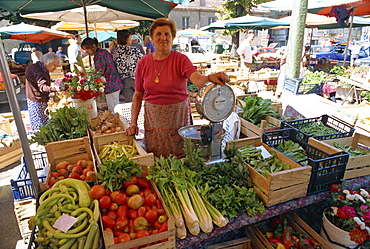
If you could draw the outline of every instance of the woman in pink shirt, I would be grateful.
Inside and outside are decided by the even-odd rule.
[[[146,55],[138,62],[135,79],[135,92],[133,96],[130,126],[126,129],[127,135],[131,135],[138,134],[138,116],[144,99],[144,127],[145,131],[144,138],[145,147],[148,152],[153,152],[156,157],[163,156],[167,157],[171,154],[178,156],[183,156],[183,139],[178,133],[179,128],[190,125],[190,103],[187,91],[187,81],[189,80],[196,86],[200,88],[204,86],[207,82],[211,82],[222,85],[229,81],[228,76],[224,73],[220,72],[206,76],[201,75],[193,65],[187,56],[172,49],[173,40],[176,36],[176,26],[173,20],[166,18],[159,18],[153,22],[150,28],[150,36],[156,52]]]

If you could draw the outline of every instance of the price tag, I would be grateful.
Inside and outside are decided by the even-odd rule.
[[[256,148],[261,150],[262,152],[261,153],[264,159],[272,156],[265,148],[265,147],[261,145],[262,146],[256,147]]]
[[[55,222],[53,226],[53,227],[62,231],[66,233],[78,220],[77,218],[70,216],[67,215],[63,213]]]

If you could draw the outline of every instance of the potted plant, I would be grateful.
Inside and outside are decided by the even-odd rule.
[[[323,227],[321,232],[322,236],[328,240],[333,246],[333,248],[359,248],[358,245],[362,245],[362,248],[370,248],[370,198],[369,189],[361,188],[358,190],[348,190],[337,184],[333,184],[331,187],[331,191],[329,201],[330,207],[324,210],[323,221]]]

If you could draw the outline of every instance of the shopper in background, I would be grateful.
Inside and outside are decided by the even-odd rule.
[[[117,40],[118,46],[112,50],[112,56],[119,74],[123,82],[124,86],[122,90],[123,92],[124,102],[132,102],[132,97],[135,91],[135,73],[138,61],[144,56],[137,47],[131,46],[131,38],[132,32],[128,30],[119,30],[117,33]]]
[[[118,73],[112,57],[111,53],[105,49],[100,49],[98,46],[98,40],[95,38],[85,38],[81,44],[81,48],[90,56],[94,56],[94,65],[96,70],[101,72],[101,73],[106,79],[105,91],[104,91],[109,110],[114,111],[114,107],[119,103],[119,95],[120,91],[123,87],[122,80]]]
[[[138,116],[144,99],[144,142],[147,152],[153,152],[156,157],[162,156],[167,157],[171,154],[179,156],[183,156],[183,139],[178,133],[179,128],[186,126],[191,124],[190,105],[189,96],[187,92],[187,81],[189,80],[196,86],[200,88],[204,86],[207,82],[211,82],[222,85],[229,81],[229,77],[225,73],[221,72],[216,73],[205,76],[200,74],[187,56],[179,52],[172,50],[173,41],[176,36],[176,26],[174,21],[168,18],[159,18],[152,23],[149,33],[155,48],[155,52],[145,56],[138,62],[135,79],[135,92],[133,97],[130,126],[126,130],[128,136],[138,134]]]
[[[350,66],[352,67],[354,65],[354,61],[359,58],[359,54],[361,49],[361,45],[360,45],[359,41],[356,41],[354,45],[352,46],[351,47],[351,57]]]
[[[132,35],[131,38],[131,46],[137,47],[144,56],[145,52],[143,47],[138,41],[138,37],[139,39],[138,35]]]
[[[112,52],[113,48],[117,47],[118,44],[117,43],[115,40],[113,40],[109,42],[109,44],[108,51],[111,52]]]
[[[48,49],[48,53],[53,53],[53,50],[50,46]]]
[[[74,39],[69,39],[69,45],[67,50],[67,54],[70,66],[70,71],[74,73],[75,65],[77,65],[77,57],[81,57],[81,53],[80,48],[81,39],[80,35],[76,35],[75,34]]]
[[[241,59],[241,67],[244,68],[251,68],[251,64],[253,60],[252,48],[251,44],[254,39],[255,35],[253,31],[249,30],[251,31],[248,31],[247,37],[241,44],[237,50],[237,53],[240,55]]]
[[[45,112],[49,98],[49,94],[58,90],[57,88],[51,86],[50,72],[53,72],[61,63],[61,58],[53,52],[51,53],[47,53],[41,57],[40,61],[28,66],[25,72],[26,86],[26,93],[28,110],[29,112],[31,129],[35,130],[35,131],[39,130],[42,125],[47,124],[48,117]]]
[[[145,35],[144,42],[146,46],[146,54],[149,54],[155,52],[155,49],[151,41],[151,40],[150,36],[147,35],[146,37]]]
[[[31,49],[31,59],[33,63],[34,63],[38,62],[43,55],[41,51],[38,51],[35,47]]]

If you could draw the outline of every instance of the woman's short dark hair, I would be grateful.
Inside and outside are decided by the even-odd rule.
[[[171,33],[174,39],[176,36],[176,25],[174,21],[168,18],[164,17],[162,18],[158,18],[154,21],[150,27],[149,33],[151,38],[153,39],[154,31],[157,27],[162,26],[169,26],[171,31]]]
[[[81,48],[92,48],[92,47],[94,44],[97,48],[98,46],[98,41],[96,37],[92,38],[91,38],[88,37],[84,39],[81,44]]]
[[[128,30],[123,29],[125,30],[121,30],[117,31],[117,43],[120,45],[127,45],[128,41],[128,39],[132,34],[132,32]]]

